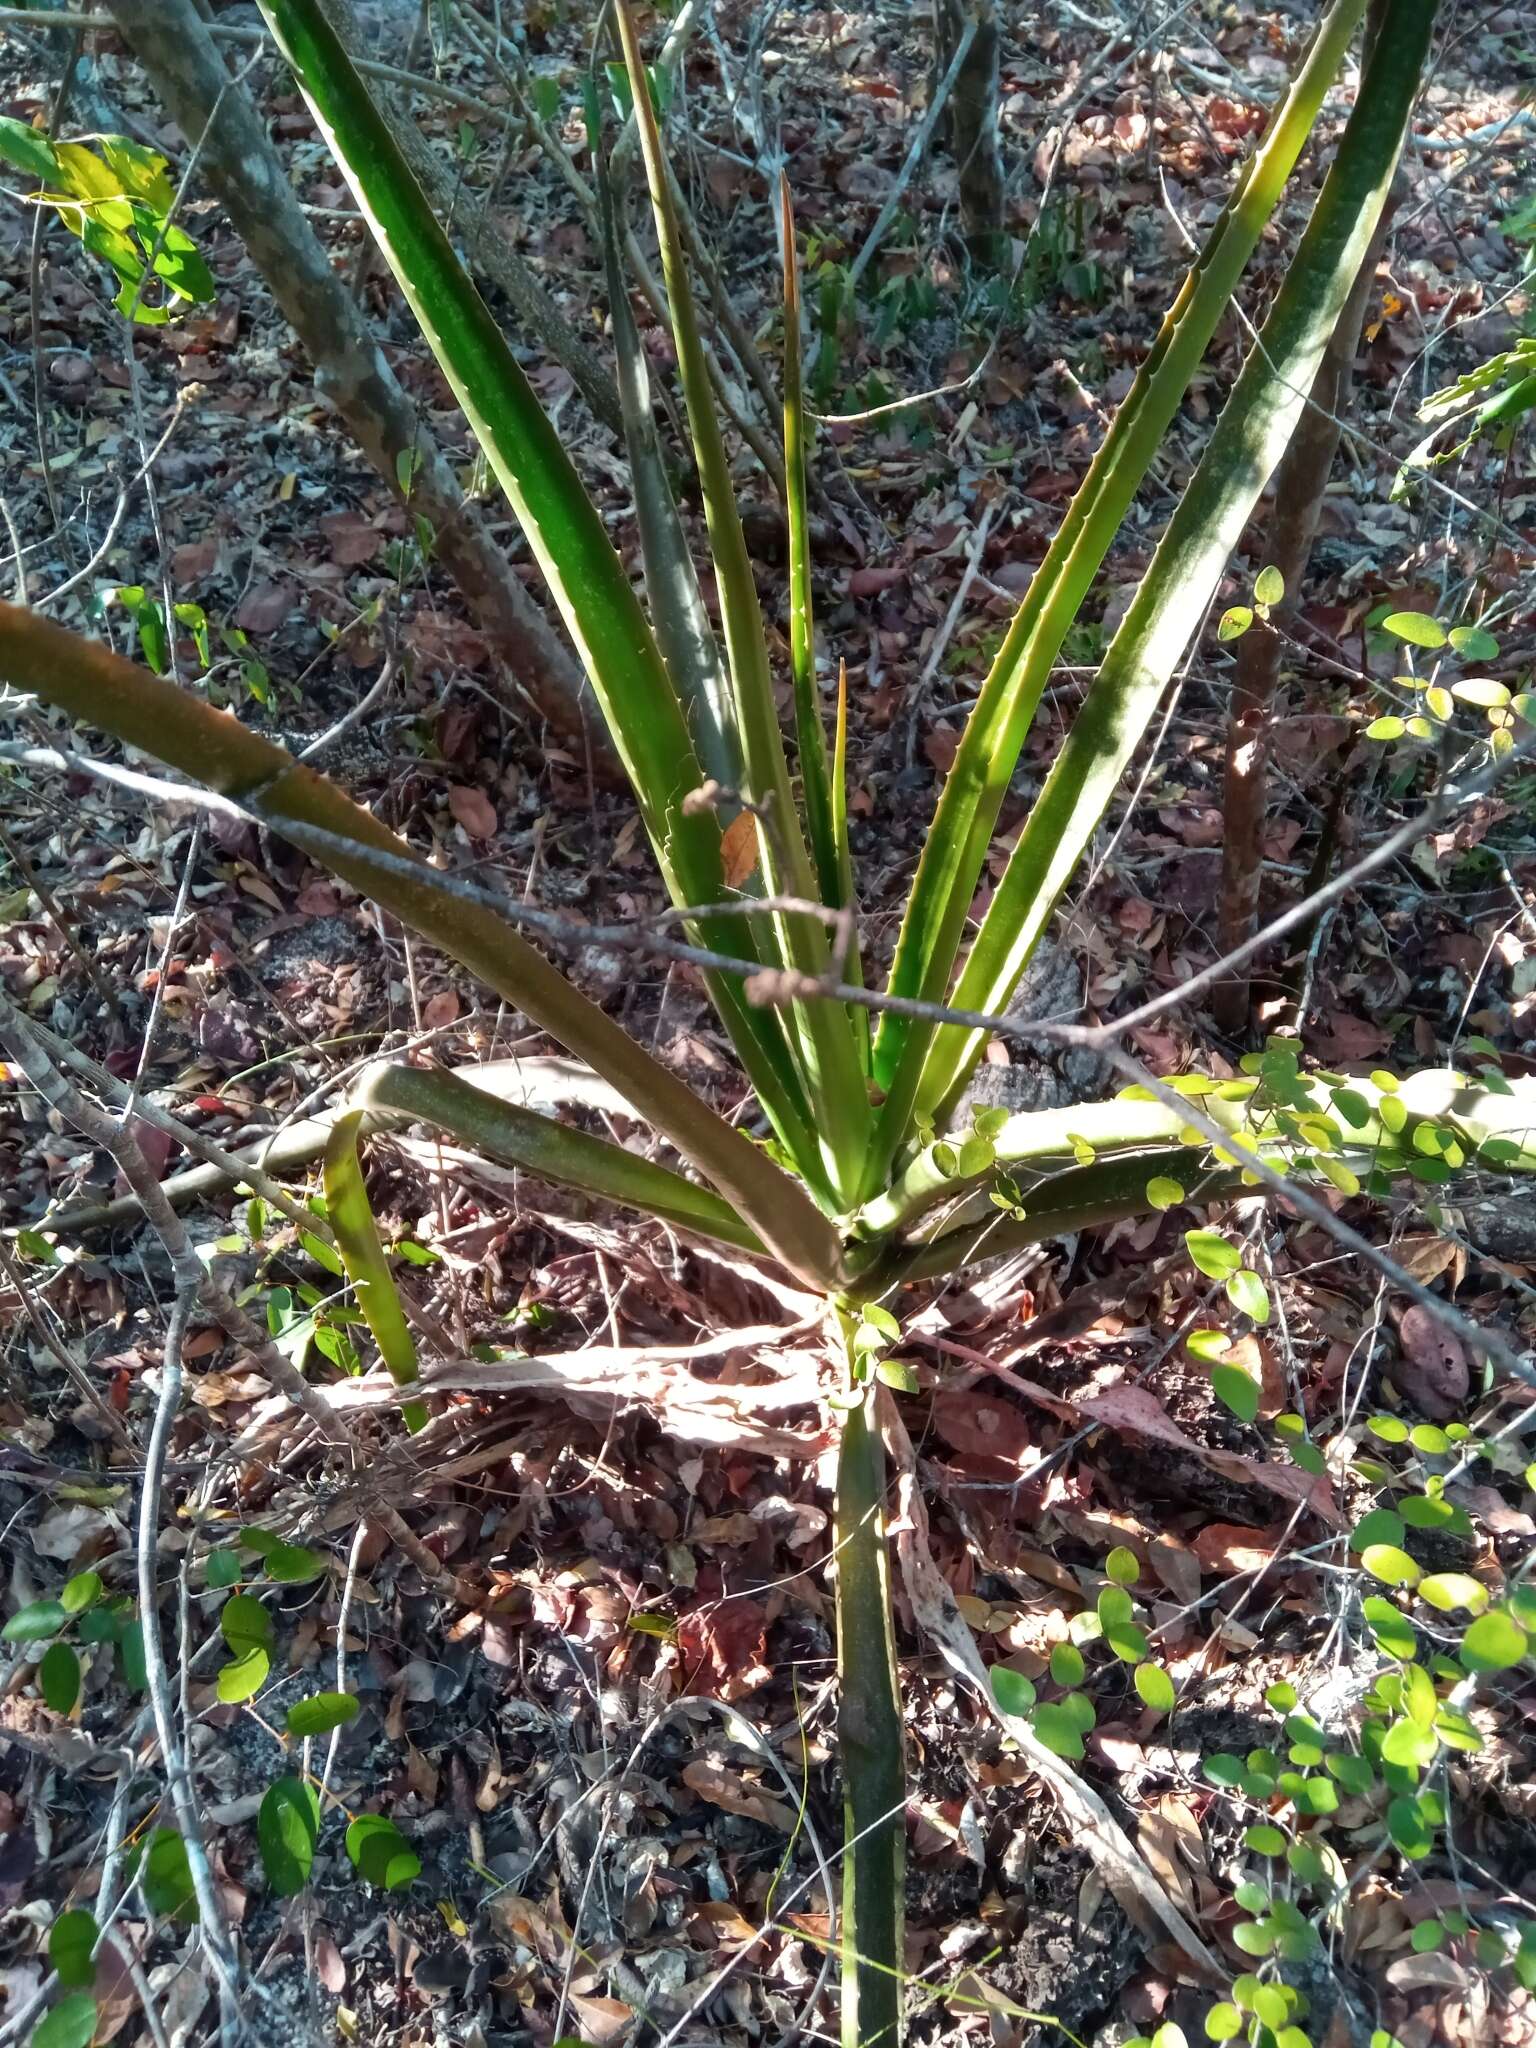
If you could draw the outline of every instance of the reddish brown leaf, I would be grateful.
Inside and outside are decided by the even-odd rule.
[[[932,1419],[939,1433],[954,1450],[999,1462],[1016,1469],[1023,1465],[1037,1443],[1025,1417],[1014,1404],[968,1391],[939,1393],[933,1402]]]
[[[929,762],[940,774],[947,775],[952,767],[959,747],[959,734],[948,726],[940,725],[930,730],[923,738],[922,751]]]
[[[1308,1049],[1332,1063],[1366,1059],[1383,1053],[1390,1043],[1390,1035],[1378,1025],[1344,1012],[1337,1012],[1329,1017],[1327,1029],[1308,1038]]]
[[[460,1002],[457,993],[452,990],[445,990],[433,995],[422,1008],[422,1027],[431,1030],[443,1028],[456,1020],[460,1011]]]
[[[236,615],[236,624],[247,633],[265,633],[274,631],[284,623],[298,600],[298,588],[290,582],[267,582],[256,586],[246,595]]]
[[[1227,1523],[1214,1523],[1206,1526],[1194,1537],[1193,1548],[1204,1572],[1223,1577],[1264,1570],[1273,1560],[1279,1533],[1277,1529],[1263,1530]]]
[[[495,835],[498,825],[497,814],[483,791],[467,785],[456,785],[448,791],[448,804],[453,817],[471,838],[487,840]]]
[[[795,1811],[783,1801],[770,1796],[758,1785],[739,1773],[733,1772],[704,1758],[699,1758],[683,1767],[683,1782],[699,1796],[729,1812],[741,1815],[786,1832],[792,1831],[795,1823]]]
[[[381,536],[370,521],[357,512],[342,511],[323,516],[319,522],[321,530],[328,542],[333,561],[344,567],[357,566],[371,559],[381,546]]]
[[[856,598],[878,595],[906,579],[908,572],[905,566],[891,567],[865,567],[854,570],[849,576],[848,587],[849,594]]]
[[[1468,1360],[1459,1338],[1441,1326],[1429,1309],[1415,1302],[1404,1311],[1398,1328],[1402,1355],[1391,1376],[1402,1393],[1425,1415],[1436,1421],[1453,1417],[1467,1397],[1469,1385]]]
[[[723,875],[727,886],[734,889],[743,887],[757,866],[759,847],[756,819],[748,812],[742,811],[727,826],[721,836],[721,855]]]
[[[676,1640],[682,1656],[689,1691],[715,1695],[728,1701],[740,1698],[766,1681],[772,1674],[765,1661],[766,1639],[766,1612],[760,1604],[740,1596],[704,1605],[679,1618]]]

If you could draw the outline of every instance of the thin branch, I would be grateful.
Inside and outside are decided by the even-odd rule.
[[[979,18],[974,12],[967,19],[948,66],[934,91],[884,205],[848,271],[846,287],[852,295],[895,217],[908,185],[926,154],[934,132],[978,32]]]
[[[175,1717],[159,1625],[157,1581],[162,1489],[170,1437],[180,1405],[182,1382],[181,1350],[191,1312],[200,1292],[196,1284],[179,1289],[166,1333],[158,1399],[143,1475],[137,1536],[138,1592],[147,1686],[172,1803],[183,1841],[199,1913],[201,1938],[219,1987],[220,2036],[227,2048],[239,2038],[240,2026],[237,1959],[209,1861],[194,1782]]]

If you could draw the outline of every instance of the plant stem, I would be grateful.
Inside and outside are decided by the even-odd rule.
[[[876,1381],[853,1387],[854,1403],[845,1413],[839,1457],[836,1506],[839,1738],[844,1784],[845,1833],[842,1920],[842,2048],[895,2048],[901,2037],[906,1783],[902,1716],[890,1603],[890,1574],[884,1510],[884,1459],[871,1414]],[[838,1316],[852,1371],[852,1318],[840,1310]]]

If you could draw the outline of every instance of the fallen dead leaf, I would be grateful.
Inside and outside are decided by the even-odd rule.
[[[448,807],[455,820],[471,838],[487,841],[497,832],[498,823],[496,811],[482,791],[469,785],[456,785],[448,791]]]
[[[759,1603],[742,1597],[733,1597],[694,1609],[679,1619],[676,1638],[687,1677],[687,1690],[734,1701],[755,1689],[773,1675],[766,1662],[766,1612]]]
[[[1263,1570],[1274,1560],[1280,1533],[1278,1529],[1262,1530],[1229,1523],[1209,1524],[1196,1535],[1192,1548],[1203,1572],[1224,1577]]]
[[[236,614],[236,624],[247,633],[265,633],[274,631],[284,623],[297,602],[298,590],[294,584],[286,582],[267,582],[256,586],[246,595]]]
[[[1401,1392],[1427,1417],[1441,1422],[1457,1414],[1468,1394],[1469,1370],[1465,1349],[1458,1338],[1439,1323],[1428,1309],[1416,1302],[1405,1309],[1398,1324],[1402,1356],[1391,1376]]]
[[[685,1784],[700,1797],[723,1809],[786,1832],[793,1831],[796,1819],[795,1810],[784,1801],[773,1797],[744,1775],[731,1771],[704,1758],[698,1758],[686,1765],[681,1774]]]
[[[743,887],[757,866],[759,851],[757,821],[750,812],[742,811],[734,818],[721,835],[721,854],[723,877],[727,886],[734,889]]]

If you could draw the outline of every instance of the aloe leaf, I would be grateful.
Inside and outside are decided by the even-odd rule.
[[[1157,1175],[1182,1175],[1186,1186],[1199,1188],[1201,1201],[1216,1201],[1241,1187],[1240,1168],[1217,1167],[1198,1172],[1190,1164],[1201,1156],[1191,1148],[1172,1148],[1123,1156],[1107,1155],[1093,1165],[1065,1170],[1028,1192],[1020,1218],[999,1211],[963,1212],[960,1220],[916,1244],[888,1245],[857,1278],[860,1291],[891,1288],[958,1272],[975,1263],[1148,1212],[1147,1183]]]
[[[682,386],[700,480],[720,602],[746,794],[763,811],[758,821],[759,860],[770,894],[817,900],[817,887],[793,798],[773,689],[761,609],[736,503],[728,458],[716,413],[674,199],[635,26],[625,0],[618,0],[617,13],[658,235]],[[817,1115],[826,1169],[835,1189],[848,1196],[862,1178],[870,1112],[851,1025],[842,1006],[821,1000],[794,1000],[790,1039]],[[830,958],[825,932],[815,917],[788,910],[770,921],[780,965],[800,975],[825,976]],[[768,930],[759,935],[766,956]]]
[[[734,733],[729,690],[668,475],[652,411],[649,375],[620,258],[615,191],[601,144],[600,103],[594,86],[588,92],[588,117],[626,449],[630,467],[646,586],[655,633],[678,693],[702,768],[728,788],[741,784],[742,764]]]
[[[420,1378],[416,1350],[369,1202],[358,1153],[358,1137],[363,1112],[354,1110],[337,1119],[327,1143],[324,1158],[324,1182],[328,1214],[338,1250],[362,1312],[392,1379],[401,1387],[415,1383]],[[429,1417],[424,1403],[412,1402],[401,1408],[406,1428],[414,1433],[425,1427]]]
[[[831,787],[833,830],[843,889],[842,904],[852,915],[856,910],[847,808],[847,712],[848,700],[846,663],[840,660]],[[861,1005],[849,1005],[863,1070],[869,1075],[872,1068],[872,1037],[869,1011]],[[844,978],[853,985],[864,986],[864,978],[855,922]]]
[[[1272,309],[1032,811],[981,926],[955,993],[956,1005],[996,1014],[1006,1002],[1105,809],[1300,416],[1323,353],[1387,198],[1421,73],[1436,9],[1435,0],[1395,0],[1360,85],[1354,108],[1309,224]],[[944,1026],[935,1035],[917,1092],[917,1112],[938,1114],[957,1093],[984,1047],[985,1033]]]
[[[638,1209],[667,1222],[760,1255],[765,1250],[759,1238],[720,1197],[669,1169],[638,1154],[478,1089],[470,1081],[439,1069],[384,1065],[370,1070],[356,1096],[360,1109],[379,1109],[433,1124],[472,1144],[546,1179]]]
[[[946,991],[996,819],[1052,665],[1285,185],[1365,8],[1365,0],[1333,0],[1271,123],[1178,293],[998,651],[945,783],[902,925],[890,982],[891,993],[938,1002]],[[887,1012],[875,1035],[875,1076],[888,1094],[872,1165],[875,1182],[906,1133],[932,1026]]]
[[[880,1442],[870,1420],[871,1384],[845,1412],[839,1456],[836,1500],[839,1741],[844,1781],[844,1870],[841,1927],[843,2048],[896,2048],[901,2037],[906,1779],[902,1717],[890,1605],[890,1577],[884,1511],[884,1462]]]
[[[688,901],[690,869],[709,881],[709,819],[683,820],[676,813],[683,797],[701,781],[699,766],[659,650],[613,546],[549,418],[422,192],[317,0],[263,0],[263,13],[348,184],[524,530],[587,669],[678,901]]]
[[[631,1038],[494,911],[451,893],[410,847],[329,781],[206,701],[23,608],[0,603],[0,679],[173,766],[218,793],[243,800],[270,825],[461,963],[619,1090],[636,1110],[716,1187],[779,1259],[817,1288],[837,1284],[841,1255],[837,1234],[800,1185]]]
[[[793,207],[787,177],[780,173],[780,200],[783,276],[783,413],[789,564],[790,657],[802,791],[808,832],[823,903],[840,909],[847,900],[835,829],[830,768],[815,675],[813,602],[807,494],[806,433],[802,365],[802,317]]]
[[[669,893],[678,906],[715,903],[724,897],[717,817],[682,802],[705,778],[662,654],[594,505],[497,324],[462,265],[317,0],[264,0],[264,14],[355,197],[514,511],[577,646],[637,800]],[[716,975],[707,984],[755,1089],[789,1152],[810,1172],[818,1171],[821,1148],[776,1015],[751,1008],[736,981]],[[699,921],[705,942],[755,965],[757,956],[742,919]]]

